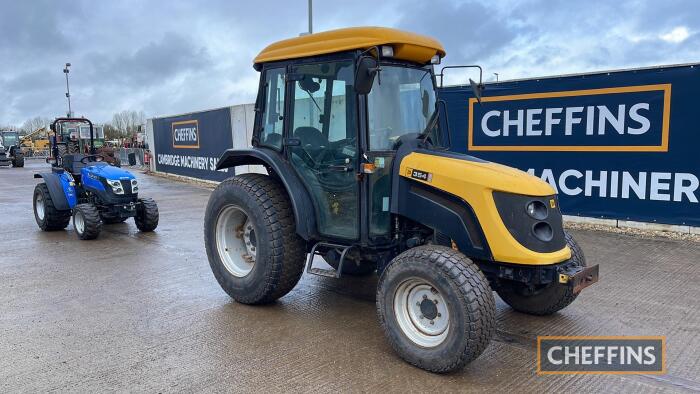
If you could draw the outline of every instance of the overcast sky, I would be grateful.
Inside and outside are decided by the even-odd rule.
[[[265,45],[280,39],[296,36],[307,29],[307,0],[110,1],[24,0],[0,0],[0,125],[19,124],[34,116],[55,117],[66,113],[65,81],[62,69],[65,62],[72,62],[70,78],[73,110],[98,122],[110,121],[113,113],[122,110],[143,110],[150,117],[252,102],[256,91],[258,74],[252,69],[252,59]],[[700,0],[673,1],[609,0],[569,1],[526,0],[517,1],[394,0],[314,1],[314,31],[321,31],[344,27],[366,25],[396,27],[432,36],[442,42],[448,53],[447,64],[482,64],[488,79],[496,72],[504,79],[700,61]]]

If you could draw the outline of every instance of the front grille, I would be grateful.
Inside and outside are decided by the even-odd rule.
[[[124,193],[125,195],[132,194],[132,191],[131,180],[120,180],[123,190],[124,188]]]

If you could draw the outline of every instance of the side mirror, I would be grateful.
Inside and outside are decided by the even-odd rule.
[[[375,58],[367,56],[363,56],[359,58],[356,69],[354,88],[358,94],[368,94],[372,88],[374,79],[379,70],[379,66],[378,62]]]

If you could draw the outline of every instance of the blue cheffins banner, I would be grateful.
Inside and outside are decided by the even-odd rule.
[[[158,171],[209,180],[221,181],[229,177],[228,169],[216,172],[215,168],[219,158],[224,151],[233,147],[231,124],[231,116],[229,108],[223,108],[214,110],[162,118],[153,119],[153,131],[155,147],[155,158]]]
[[[469,85],[440,88],[440,99],[445,100],[451,129],[451,150],[465,152],[480,158],[520,168],[549,182],[559,193],[560,204],[564,214],[604,218],[700,226],[700,128],[699,124],[700,64],[524,80],[487,84],[481,102],[477,102]]]

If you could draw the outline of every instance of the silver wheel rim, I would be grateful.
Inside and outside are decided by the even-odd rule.
[[[37,194],[37,195],[35,203],[35,211],[37,216],[40,221],[43,221],[45,214],[45,206],[43,196],[42,194]]]
[[[416,278],[410,278],[401,283],[395,292],[393,306],[397,322],[401,330],[406,337],[419,346],[429,348],[438,346],[446,340],[450,324],[450,315],[444,298],[436,288],[424,280]]]
[[[76,211],[73,217],[73,222],[75,230],[80,234],[84,233],[85,223],[84,218],[82,213],[80,211]]]
[[[231,205],[226,207],[219,213],[216,224],[216,232],[215,236],[217,249],[220,258],[228,272],[234,276],[239,277],[244,277],[250,273],[255,264],[257,241],[254,228],[247,213],[241,208],[237,206]]]

